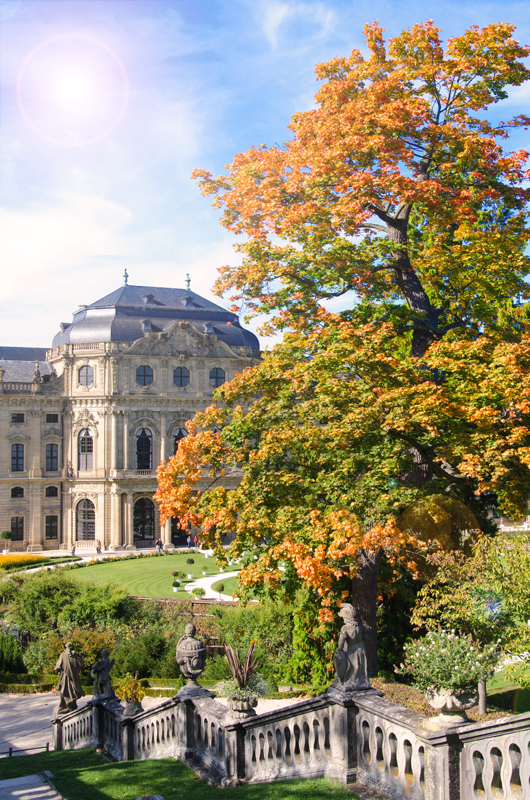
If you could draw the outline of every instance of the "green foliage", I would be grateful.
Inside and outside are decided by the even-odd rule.
[[[192,592],[194,596],[198,599],[204,597],[206,593],[204,589],[200,587],[195,587]]]
[[[320,624],[318,616],[318,609],[306,591],[300,591],[297,596],[296,603],[297,608],[293,615],[293,622],[291,654],[281,680],[298,684],[321,685],[328,685],[334,677],[333,654],[337,642],[341,619],[332,623]]]
[[[292,625],[292,607],[284,603],[265,602],[258,604],[250,604],[245,607],[227,607],[217,606],[213,608],[217,624],[217,635],[221,642],[240,652],[247,652],[253,640],[257,640],[255,654],[260,666],[260,671],[268,681],[274,683],[283,678],[283,674],[292,651],[291,639]]]
[[[524,632],[519,623],[530,618],[530,537],[523,535],[513,538],[506,535],[500,535],[494,538],[482,537],[474,544],[472,557],[466,558],[461,554],[438,554],[430,559],[437,568],[436,576],[421,589],[412,618],[413,625],[435,629],[441,626],[471,635],[474,640],[484,643],[500,640],[512,650],[523,652],[525,647]]]
[[[377,610],[377,649],[379,669],[392,674],[394,669],[402,659],[404,646],[407,640],[411,638],[414,630],[411,621],[411,616],[418,592],[421,587],[420,581],[415,581],[409,573],[402,569],[392,567],[384,557],[381,565],[378,589],[379,600]],[[398,577],[394,574],[395,570],[399,573]]]
[[[214,681],[222,681],[231,677],[231,671],[227,660],[224,656],[216,655],[213,659],[208,660],[204,671],[201,677],[201,680]]]
[[[22,657],[19,643],[17,639],[14,635],[7,633],[0,633],[0,674],[8,672],[18,673],[25,672],[26,670]]]
[[[265,697],[270,691],[270,686],[262,677],[259,673],[253,673],[248,679],[244,687],[240,687],[237,680],[233,678],[219,682],[214,688],[216,693],[222,697],[237,700],[241,700],[254,701],[261,697]]]
[[[141,702],[141,701],[145,695],[145,690],[140,681],[137,674],[133,675],[126,673],[122,678],[115,681],[114,686],[115,692],[119,699],[132,702]]]
[[[188,565],[193,565],[195,562],[196,561],[192,558],[189,558],[185,560]]]
[[[456,690],[475,688],[480,680],[484,680],[493,673],[500,660],[500,653],[497,645],[487,645],[483,648],[474,645],[466,638],[458,636],[453,632],[441,631],[429,631],[426,636],[405,646],[405,659],[396,672],[400,674],[411,675],[418,688],[424,691],[441,689]]]
[[[83,678],[90,680],[90,667],[101,658],[101,650],[106,649],[113,650],[116,639],[115,632],[109,627],[98,629],[90,629],[72,628],[65,632],[53,631],[28,645],[24,653],[24,663],[30,672],[43,672],[49,674],[53,674],[57,660],[62,652],[67,641],[72,642],[77,653],[83,657],[84,663],[84,668],[81,674]]]
[[[5,540],[11,540],[12,536],[11,531],[5,530],[0,532],[0,539]]]

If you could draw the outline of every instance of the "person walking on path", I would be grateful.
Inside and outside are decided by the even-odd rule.
[[[198,538],[197,534],[196,534],[193,541],[194,541],[194,545],[196,549],[198,545]]]
[[[101,555],[101,541],[99,540],[97,540],[96,547],[96,551],[97,555]]]
[[[191,546],[191,536],[192,535],[188,534],[187,539],[187,547],[190,548]]]
[[[75,552],[76,548],[74,543],[72,546],[71,553],[72,556],[75,556]]]

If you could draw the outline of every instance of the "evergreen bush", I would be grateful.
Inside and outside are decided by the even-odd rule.
[[[22,656],[20,646],[18,640],[14,635],[7,633],[0,633],[0,673],[12,672],[15,673],[22,673],[27,672]]]

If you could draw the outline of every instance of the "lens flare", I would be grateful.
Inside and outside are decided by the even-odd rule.
[[[19,109],[25,121],[32,130],[48,142],[61,146],[78,147],[94,143],[102,139],[115,129],[124,115],[129,100],[129,82],[125,67],[115,52],[103,42],[88,35],[77,33],[69,33],[52,37],[36,46],[25,59],[20,69],[17,82],[17,98]]]

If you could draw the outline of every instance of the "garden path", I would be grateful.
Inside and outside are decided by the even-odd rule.
[[[194,580],[189,583],[184,587],[186,592],[192,593],[195,588],[201,588],[205,590],[204,599],[219,599],[226,601],[233,601],[233,596],[222,594],[220,595],[211,588],[213,584],[228,578],[236,577],[239,573],[239,569],[238,571],[227,572]]]

